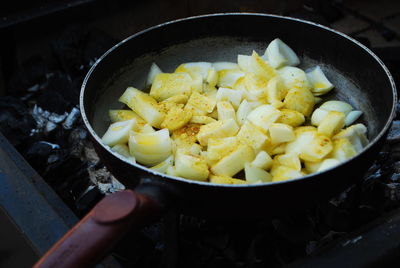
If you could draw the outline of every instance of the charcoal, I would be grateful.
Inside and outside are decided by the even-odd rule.
[[[390,181],[398,183],[399,181],[400,183],[400,173],[393,173],[391,177],[390,176]]]
[[[36,169],[40,171],[43,171],[47,165],[50,155],[57,155],[60,148],[59,145],[53,144],[44,141],[40,141],[32,144],[27,151],[25,155],[26,158],[31,165]]]
[[[400,140],[400,121],[396,120],[392,122],[392,125],[389,131],[388,135],[387,140],[392,143],[398,143]]]
[[[18,149],[23,150],[24,145],[30,141],[30,137],[31,131],[34,126],[34,121],[32,117],[29,113],[29,111],[25,104],[16,98],[9,96],[2,96],[0,99],[0,129],[2,133],[10,142],[14,146]]]
[[[7,87],[9,94],[15,96],[20,96],[25,95],[26,91],[30,89],[32,91],[32,87],[37,87],[41,84],[46,80],[46,75],[49,70],[47,63],[39,56],[35,56],[28,59],[19,66],[16,71],[11,77]]]
[[[79,93],[80,89],[81,79],[77,78],[74,80],[71,79],[70,75],[59,72],[55,72],[47,81],[46,87],[44,92],[50,91],[55,92],[62,96],[66,103],[70,105],[77,105],[79,101]],[[67,111],[65,109],[63,112]]]
[[[71,129],[80,118],[80,110],[78,108],[74,107],[71,111],[63,124],[63,127],[66,129]]]
[[[63,114],[67,111],[70,104],[66,101],[60,93],[53,91],[46,91],[37,99],[37,103],[42,109],[59,114]]]
[[[79,212],[79,214],[83,216],[84,215],[98,203],[104,196],[105,195],[101,193],[97,187],[93,186],[89,186],[85,192],[76,200],[76,207]]]

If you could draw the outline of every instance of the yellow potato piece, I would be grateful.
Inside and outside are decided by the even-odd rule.
[[[281,114],[277,121],[275,122],[280,123],[281,123],[292,126],[292,127],[296,127],[301,125],[305,122],[305,118],[303,114],[297,111],[292,110],[288,109],[281,109]]]
[[[307,144],[303,147],[301,152],[299,156],[302,160],[314,162],[318,162],[320,161],[332,151],[333,147],[332,143],[329,137],[326,136],[318,133],[313,133],[313,139]]]
[[[177,175],[185,178],[193,180],[206,181],[209,175],[208,166],[205,159],[201,156],[190,154],[188,154],[183,150],[178,149],[175,156],[175,171]]]
[[[200,125],[198,124],[188,124],[183,127],[172,132],[172,138],[178,145],[183,144],[190,145],[195,143],[197,139],[197,135],[200,129]]]
[[[216,99],[207,96],[197,92],[193,92],[188,101],[186,107],[193,107],[196,109],[200,110],[200,111],[205,114],[198,114],[201,115],[206,115],[207,113],[211,113],[216,105]],[[199,115],[194,113],[193,115]],[[192,111],[193,113],[193,108]]]
[[[350,141],[346,138],[342,138],[338,139],[334,139],[333,142],[333,147],[332,151],[329,155],[330,158],[332,158],[336,159],[341,162],[342,162],[356,155],[357,151],[356,150]]]
[[[206,125],[202,125],[198,134],[197,135],[197,139],[202,146],[207,146],[209,138],[221,138],[234,136],[238,132],[239,128],[236,122],[232,119],[228,119],[228,120],[217,121]]]
[[[271,143],[274,144],[293,141],[295,139],[295,135],[292,127],[288,125],[280,123],[275,123],[271,124],[268,130],[271,138]]]
[[[207,159],[211,161],[211,162],[220,160],[222,158],[238,147],[240,143],[237,137],[229,137],[225,138],[210,138],[208,143],[207,152]]]
[[[274,168],[273,174],[271,170],[271,174],[273,175],[272,179],[273,182],[284,181],[301,177],[305,175],[303,172],[299,171],[289,167],[281,165]]]
[[[309,116],[312,112],[315,104],[315,99],[313,95],[310,90],[306,88],[294,87],[289,90],[289,91],[286,96],[284,102],[284,108],[297,111],[301,113],[305,116]]]
[[[264,146],[266,146],[268,140],[269,140],[268,136],[251,123],[252,122],[246,121],[242,126],[239,131],[237,135],[237,138],[243,143],[247,144],[252,147],[255,152],[257,152],[261,150]]]
[[[171,108],[166,115],[164,120],[161,124],[161,128],[166,128],[170,131],[172,131],[180,128],[184,126],[190,120],[192,116],[192,112],[189,110],[184,110],[183,108],[183,104],[178,104],[175,106],[171,107]]]
[[[345,124],[345,114],[341,112],[333,111],[329,111],[328,113],[323,119],[320,123],[318,127],[318,133],[331,137],[342,129]]]
[[[240,144],[235,150],[231,152],[211,167],[211,172],[216,175],[219,175],[231,177],[243,169],[246,162],[251,162],[254,158],[254,152],[250,146],[244,144]]]
[[[190,95],[192,91],[193,84],[193,80],[189,74],[185,73],[159,73],[154,79],[150,92],[150,96],[151,96],[158,101],[161,101],[174,96],[182,94],[185,95]]]
[[[209,181],[212,183],[219,184],[239,184],[237,185],[243,184],[247,184],[247,182],[243,180],[229,177],[225,176],[222,176],[210,175]]]
[[[142,118],[139,115],[133,111],[129,110],[109,110],[109,115],[111,122],[116,123],[114,122],[122,121],[131,120],[129,119],[135,118],[137,123],[140,125],[144,124],[147,122]]]
[[[296,170],[299,171],[301,170],[301,162],[298,156],[298,155],[291,153],[293,154],[284,154],[275,156],[273,160],[277,162],[277,164],[285,166]]]

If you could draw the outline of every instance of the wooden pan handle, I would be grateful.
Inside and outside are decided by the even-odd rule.
[[[58,241],[49,250],[34,266],[35,268],[54,267],[89,267],[93,266],[104,257],[123,235],[133,228],[139,228],[143,224],[148,223],[160,214],[161,210],[161,205],[146,195],[136,193],[130,190],[126,190],[109,195],[104,198],[79,222]]]

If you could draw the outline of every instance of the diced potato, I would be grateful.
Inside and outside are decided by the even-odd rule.
[[[287,89],[296,88],[300,88],[309,89],[312,87],[307,79],[305,72],[299,68],[290,66],[286,66],[279,69],[278,72],[283,81],[284,84]],[[310,91],[311,95],[313,94]]]
[[[336,166],[340,163],[337,159],[329,158],[324,160],[323,160],[319,168],[318,168],[317,172],[320,172]]]
[[[267,135],[265,134],[259,129],[250,122],[248,121],[242,125],[237,135],[237,138],[243,143],[247,144],[252,147],[255,152],[257,152],[263,148],[266,144],[269,139]]]
[[[353,110],[352,106],[349,104],[343,101],[332,100],[330,101],[325,102],[318,108],[324,109],[330,111],[336,111],[344,113],[346,115],[351,111]]]
[[[154,128],[150,125],[148,124],[146,124],[141,127],[140,128],[138,132],[143,133],[151,133],[155,132]]]
[[[210,175],[210,181],[211,183],[220,184],[247,184],[246,181],[239,179],[229,177],[225,176],[222,176]]]
[[[200,129],[200,125],[198,124],[188,124],[183,127],[172,132],[172,138],[178,145],[183,144],[190,145],[195,143],[197,139],[197,135]]]
[[[178,149],[175,156],[175,171],[178,176],[193,180],[206,181],[209,175],[208,165],[203,157],[198,155],[186,154],[185,151]]]
[[[270,157],[268,153],[264,151],[260,151],[256,156],[252,163],[250,164],[253,166],[267,170],[272,166],[273,162],[272,158]]]
[[[218,120],[223,120],[232,119],[236,121],[236,116],[235,111],[233,107],[230,102],[226,101],[220,101],[218,102],[217,102]]]
[[[268,81],[264,76],[256,75],[253,73],[247,73],[244,77],[244,82],[245,88],[247,92],[247,95],[246,95],[249,100],[265,100],[267,97],[267,89]]]
[[[243,55],[239,54],[237,58],[238,65],[242,71],[247,72],[251,72],[251,66],[250,68],[251,62],[251,56],[245,55]]]
[[[312,126],[299,126],[301,127],[297,127],[294,131],[294,132],[297,138],[300,134],[301,135],[306,132],[312,132],[316,133],[317,132],[317,128]]]
[[[189,62],[191,63],[186,63],[179,65],[175,71],[175,73],[181,73],[179,72],[189,73],[193,78],[193,75],[199,74],[201,77],[204,82],[207,78],[210,68],[212,68],[212,64],[208,62]]]
[[[314,173],[318,172],[319,169],[322,163],[322,161],[318,162],[316,162],[304,161],[305,170],[309,173]]]
[[[294,169],[298,171],[301,171],[301,163],[299,158],[297,154],[293,154],[284,154],[275,156],[274,161],[277,161],[277,164],[280,165],[286,166],[290,168]]]
[[[300,156],[300,158],[306,161],[317,162],[321,161],[322,159],[332,151],[333,147],[331,140],[327,136],[317,133],[316,134],[312,132],[305,132],[308,133],[312,133],[314,136],[311,141],[311,142],[307,144],[303,147],[301,152],[299,156]]]
[[[151,169],[161,173],[166,173],[168,168],[171,168],[173,166],[174,162],[174,156],[172,155],[167,158],[167,159],[160,163],[150,168]]]
[[[157,64],[153,62],[150,68],[150,70],[147,77],[146,83],[146,87],[150,87],[151,86],[153,82],[155,77],[159,74],[163,72],[162,71],[158,66]]]
[[[129,146],[130,154],[134,156],[139,163],[152,166],[157,164],[163,161],[171,155],[172,151],[172,143],[167,129],[163,129],[152,133],[136,133],[130,132],[129,142]]]
[[[208,116],[192,116],[191,120],[190,118],[190,123],[197,124],[207,124],[212,123],[217,121],[213,118]]]
[[[278,38],[276,38],[269,44],[265,52],[265,55],[268,60],[268,61],[273,68],[279,68],[285,65],[290,65],[294,66],[299,64],[300,62],[299,58],[297,56],[293,50],[286,44]]]
[[[346,138],[339,138],[341,139],[337,139],[333,140],[333,149],[329,156],[331,158],[337,159],[338,161],[342,162],[356,155],[357,151],[356,150],[350,141]]]
[[[192,112],[191,111],[186,109],[184,111],[183,106],[183,104],[176,104],[176,106],[171,107],[171,108],[166,115],[164,120],[161,124],[161,128],[166,128],[170,131],[172,131],[182,127],[190,120],[192,116]]]
[[[173,96],[182,94],[185,95],[190,95],[192,91],[193,81],[192,77],[187,73],[159,73],[154,79],[150,92],[150,96],[151,96],[158,101],[164,100]]]
[[[136,163],[136,159],[132,156],[131,156],[129,152],[129,148],[125,143],[123,144],[118,144],[114,145],[111,149],[113,149],[111,150],[123,156],[129,160],[130,161],[134,163]]]
[[[309,116],[312,112],[315,104],[315,100],[314,97],[310,91],[306,88],[304,88],[292,87],[287,94],[284,101],[284,107],[288,109],[297,111],[301,113],[305,116]]]
[[[336,139],[346,138],[350,141],[357,153],[361,151],[368,143],[368,139],[366,137],[367,128],[362,124],[357,124],[350,126],[345,129],[341,131],[333,137],[334,141]]]
[[[275,182],[280,181],[284,181],[301,177],[305,175],[303,172],[296,170],[286,166],[276,166],[278,167],[274,168],[274,174],[270,173],[273,175],[272,181]]]
[[[235,150],[231,152],[211,167],[211,172],[216,175],[225,176],[231,177],[243,169],[246,162],[251,162],[254,158],[254,153],[251,147],[245,144],[240,144]]]
[[[239,106],[242,99],[242,94],[244,93],[240,90],[225,88],[222,87],[218,89],[216,96],[217,101],[230,101],[234,108],[237,109]]]
[[[292,110],[288,109],[281,109],[281,114],[277,121],[275,122],[280,123],[281,123],[292,126],[292,127],[296,127],[301,125],[305,122],[305,118],[303,114],[297,111]]]
[[[272,156],[280,154],[284,154],[286,151],[287,143],[280,143],[282,144],[271,145],[270,148],[267,148],[267,152]]]
[[[258,103],[252,102],[250,102],[245,99],[244,99],[239,106],[236,113],[236,118],[239,125],[243,125],[248,116],[252,110],[254,110],[258,105],[259,107]]]
[[[165,115],[161,110],[158,105],[157,101],[147,94],[137,89],[129,86],[119,100],[130,108],[146,121],[148,123],[152,126],[158,128],[164,119]]]
[[[200,115],[204,115],[213,111],[216,104],[216,99],[208,97],[204,95],[197,92],[193,92],[188,101],[186,107],[193,107],[202,111],[205,114],[200,114]],[[199,115],[199,114],[192,113],[194,114],[192,115]]]
[[[195,73],[190,74],[190,75],[192,79],[192,92],[197,92],[202,93],[203,91],[203,79],[201,74]]]
[[[212,67],[218,72],[222,70],[226,70],[239,69],[239,67],[237,63],[229,62],[214,62],[213,64],[212,62]]]
[[[307,78],[311,85],[311,90],[313,94],[317,96],[325,94],[329,92],[334,87],[329,80],[328,80],[320,67],[321,66],[317,66],[311,71],[306,73]]]
[[[175,166],[168,166],[166,170],[166,174],[170,176],[180,176],[178,175],[177,175]]]
[[[257,75],[263,76],[268,80],[276,76],[276,72],[275,69],[266,62],[254,51],[253,52],[251,58],[249,71],[252,72]]]
[[[109,110],[109,116],[112,123],[114,123],[120,121],[124,121],[129,120],[135,118],[138,125],[142,125],[146,123],[146,121],[133,111],[129,110]]]
[[[318,127],[318,133],[331,137],[335,134],[340,131],[344,125],[344,121],[345,117],[344,113],[335,111],[329,111],[328,113],[320,123]]]
[[[317,109],[316,108],[312,114],[311,119],[312,126],[313,125],[318,127],[321,122],[329,112],[329,111],[324,109],[318,108]]]
[[[273,123],[280,117],[281,113],[281,112],[271,105],[261,105],[253,110],[246,118],[256,126],[265,132],[267,132],[269,127]]]
[[[215,68],[214,69],[213,67],[209,69],[208,72],[205,82],[207,83],[209,87],[215,87],[217,85],[219,78],[218,73]]]
[[[228,119],[228,120],[217,121],[206,125],[202,125],[198,134],[197,133],[197,138],[199,142],[202,146],[207,146],[209,138],[220,138],[229,137],[233,136],[238,132],[239,128],[236,122],[232,119]]]
[[[357,110],[353,111],[349,112],[350,113],[346,116],[345,121],[345,125],[348,126],[354,123],[362,114],[362,112]]]
[[[209,140],[207,150],[207,156],[206,158],[211,162],[215,162],[221,159],[239,146],[239,141],[237,137],[228,137],[224,138],[216,138],[218,139],[210,138]]]
[[[252,184],[267,182],[271,182],[272,181],[272,177],[268,172],[261,168],[254,166],[253,165],[249,163],[245,163],[245,167],[244,168],[245,172],[245,176],[247,183]]]
[[[285,97],[288,91],[285,87],[281,79],[277,76],[269,80],[266,89],[267,97],[267,101],[272,105],[275,107],[279,108],[283,106],[283,102],[282,101]]]
[[[102,141],[107,145],[111,146],[111,147],[117,144],[120,144],[127,143],[129,138],[129,132],[132,130],[137,129],[137,124],[135,119],[130,119],[132,120],[122,121],[111,124],[105,133],[102,138]]]
[[[241,77],[244,77],[245,73],[243,71],[236,69],[231,69],[229,70],[222,70],[218,72],[219,78],[217,85],[219,87],[225,87],[232,88]]]
[[[295,136],[292,127],[288,125],[280,123],[275,123],[271,124],[268,130],[271,138],[271,142],[273,145],[276,144],[285,142],[289,142],[295,139]]]
[[[161,104],[164,103],[169,103],[182,104],[186,104],[188,100],[189,96],[184,94],[179,94],[181,95],[176,95],[168,98],[159,103]]]

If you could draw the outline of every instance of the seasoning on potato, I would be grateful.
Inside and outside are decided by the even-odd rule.
[[[324,101],[322,96],[335,88],[324,73],[321,65],[305,71],[296,67],[301,61],[289,46],[279,39],[275,39],[267,47],[265,53],[261,56],[255,51],[250,55],[238,55],[238,62],[197,62],[183,63],[176,68],[174,73],[165,73],[153,62],[146,81],[146,86],[151,89],[149,94],[133,87],[128,87],[119,100],[130,109],[108,111],[112,123],[102,138],[103,142],[129,161],[139,163],[159,172],[192,180],[205,181],[218,184],[256,184],[289,180],[331,168],[352,157],[362,150],[367,144],[366,127],[360,123],[352,125],[362,114],[348,103],[337,100]],[[244,174],[244,178],[238,178],[239,174]]]

